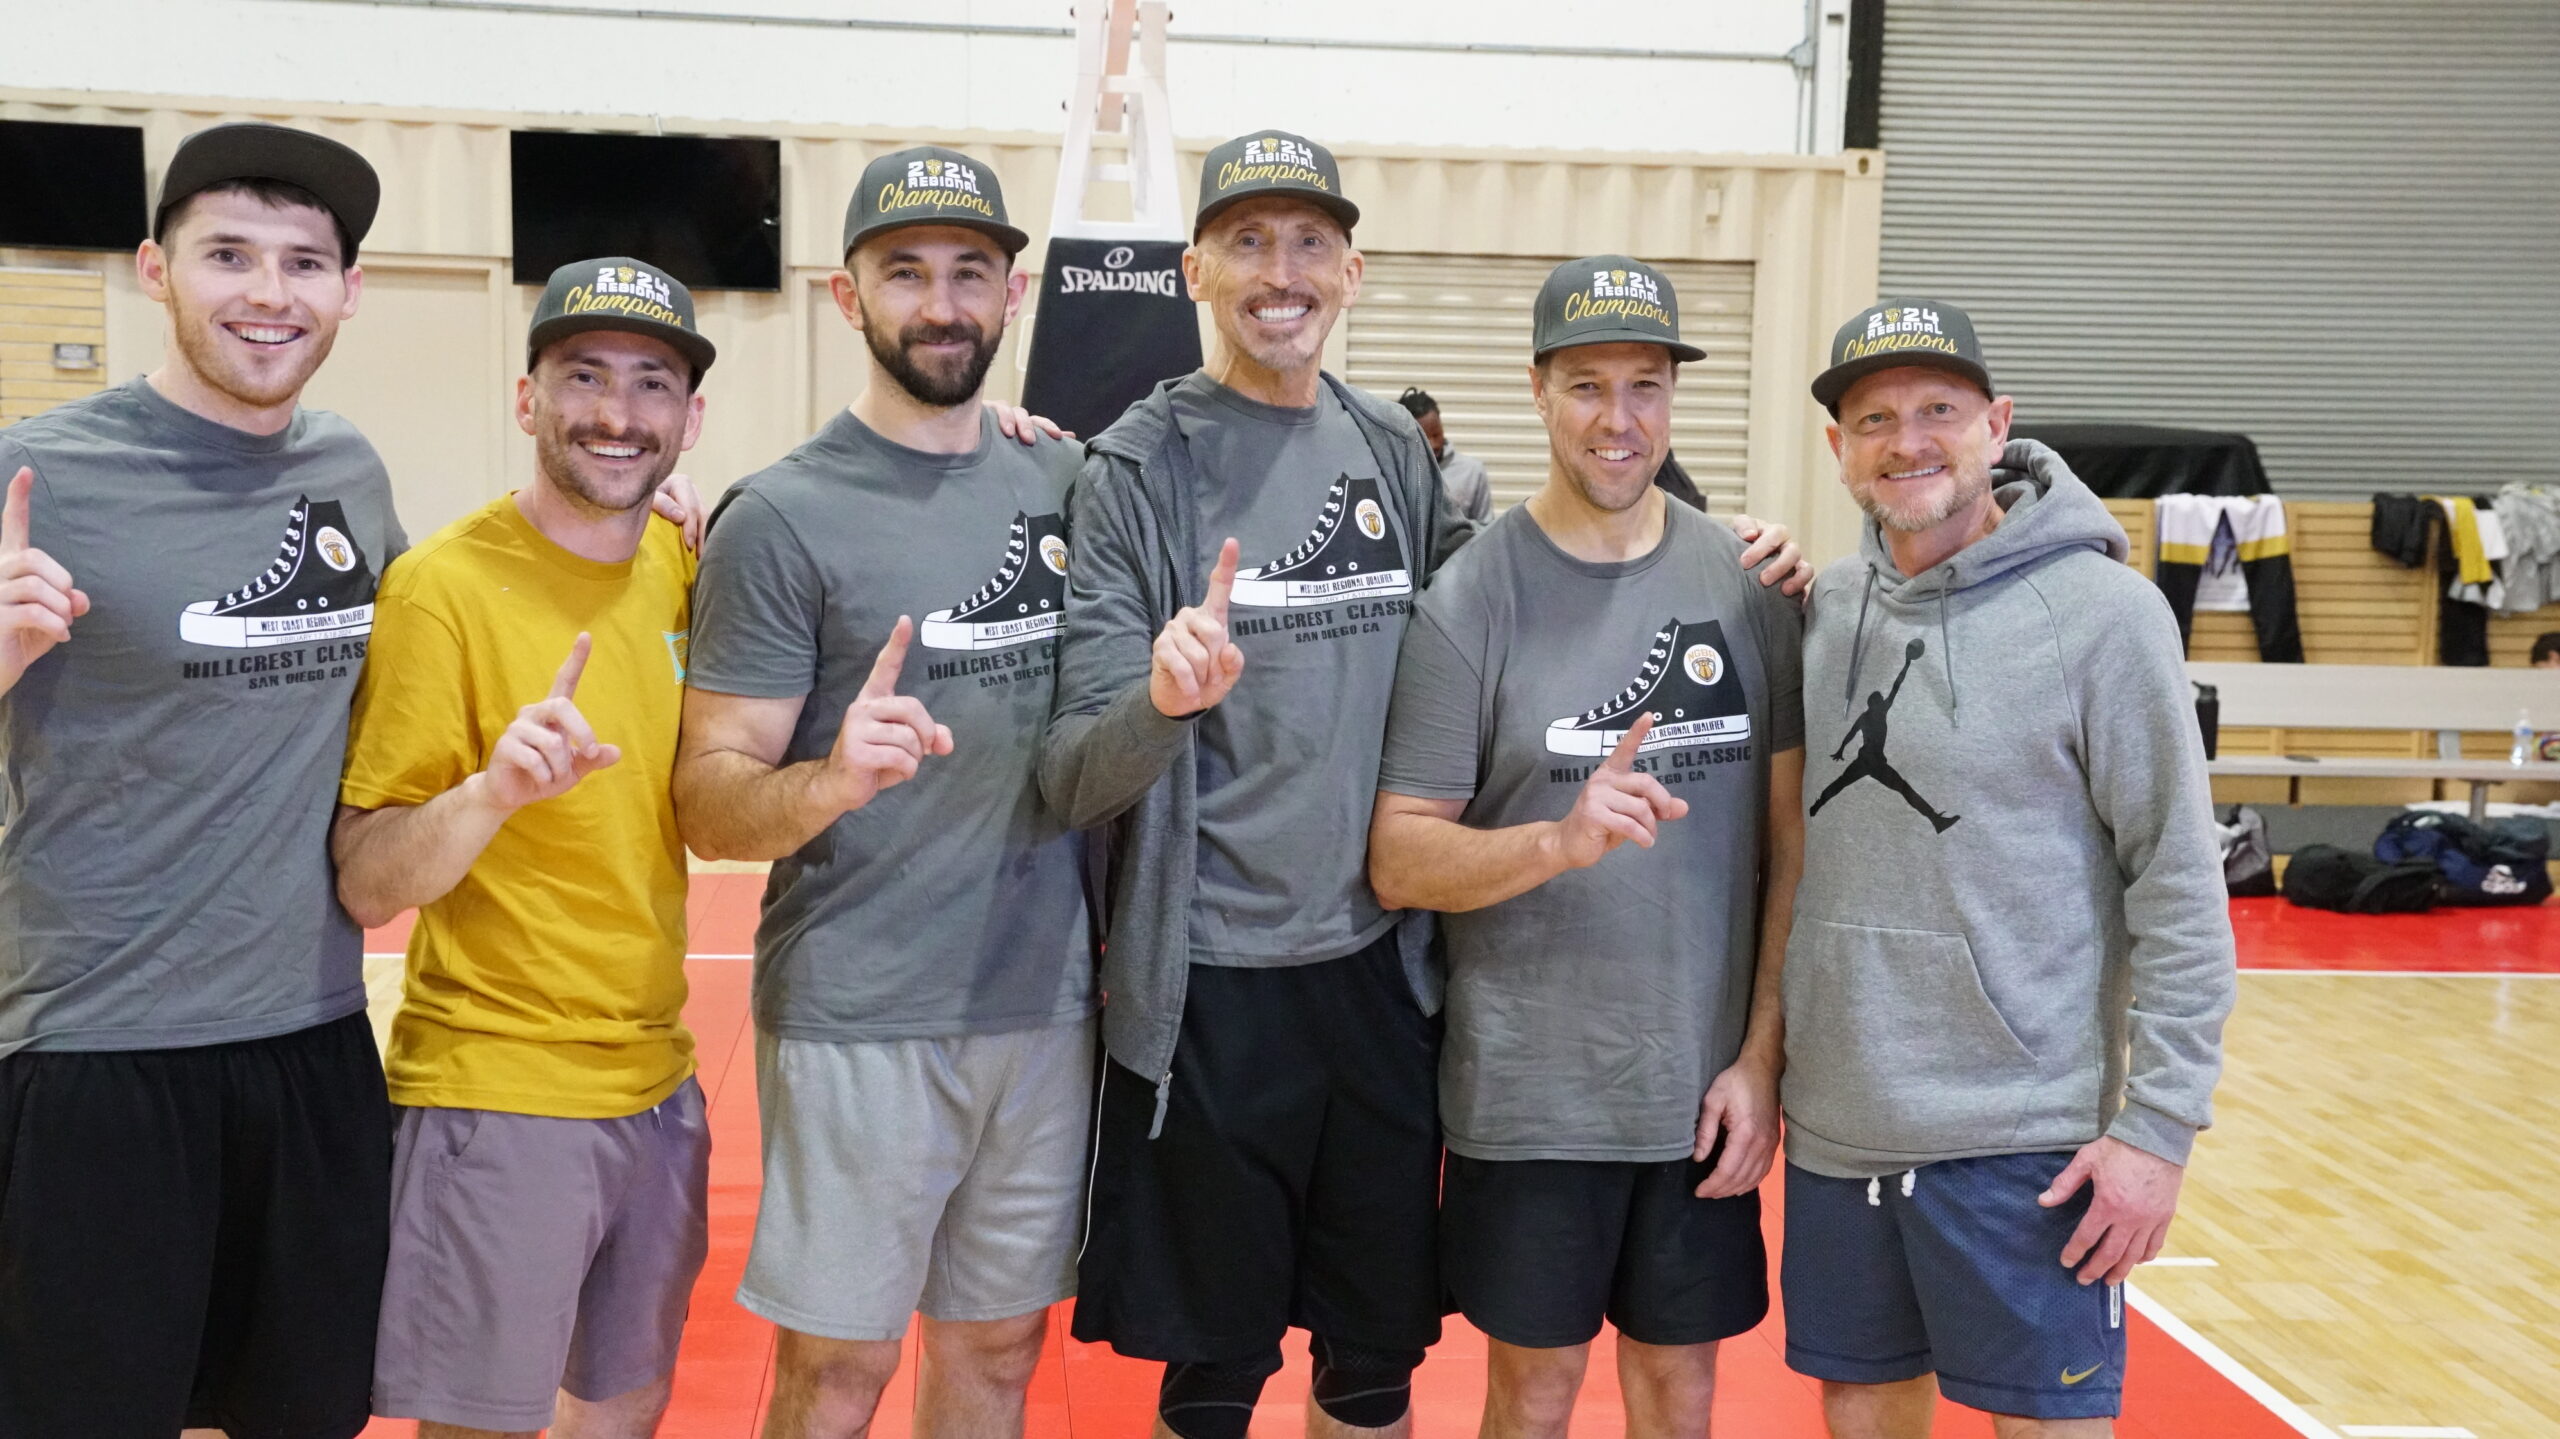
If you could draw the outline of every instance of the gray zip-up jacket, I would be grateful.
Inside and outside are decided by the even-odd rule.
[[[2210,1116],[2224,1023],[2236,995],[2235,959],[2202,748],[2175,620],[2157,587],[2121,562],[2128,542],[2104,506],[2045,445],[2010,442],[1994,477],[2005,518],[1994,532],[1918,576],[1902,576],[1870,520],[1860,555],[1827,568],[1815,587],[1804,665],[1809,813],[1805,860],[1784,976],[1788,1158],[1815,1173],[1859,1179],[1973,1155],[2074,1149],[2104,1133],[2181,1164]]]
[[[1099,898],[1103,935],[1104,1045],[1113,1060],[1157,1082],[1157,1126],[1161,1125],[1187,989],[1190,960],[1188,921],[1196,875],[1197,803],[1193,721],[1159,714],[1147,693],[1153,642],[1175,613],[1203,597],[1196,529],[1197,472],[1173,415],[1167,380],[1088,444],[1085,466],[1069,497],[1070,562],[1065,632],[1059,650],[1053,715],[1044,743],[1040,777],[1045,797],[1073,828],[1108,825]],[[1448,509],[1427,444],[1411,414],[1326,374],[1323,380],[1355,421],[1379,463],[1386,488],[1419,552],[1414,558],[1424,580],[1473,530]],[[1409,978],[1426,1011],[1437,1011],[1442,991],[1430,914],[1406,912],[1395,931]],[[1332,715],[1333,723],[1385,725],[1381,715]]]

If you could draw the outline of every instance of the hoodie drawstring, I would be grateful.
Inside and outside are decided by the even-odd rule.
[[[1882,1207],[1882,1176],[1871,1178],[1867,1187],[1867,1203],[1872,1207]],[[1907,1199],[1913,1197],[1916,1187],[1916,1169],[1905,1171],[1898,1187],[1902,1196]]]
[[[1938,592],[1941,632],[1941,656],[1948,683],[1950,719],[1954,718],[1959,709],[1952,657],[1951,633],[1949,625],[1949,596],[1953,574],[1942,575],[1942,583]]]
[[[1863,636],[1877,580],[1876,568],[1871,563],[1867,569],[1867,580],[1853,637],[1844,696],[1843,718],[1854,713],[1856,706],[1856,692],[1863,646]]]

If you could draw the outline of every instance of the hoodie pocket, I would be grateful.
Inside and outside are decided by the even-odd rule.
[[[1787,1063],[1783,1092],[1789,1120],[1830,1143],[1892,1154],[1933,1154],[1997,1146],[2009,1142],[2038,1073],[2037,1059],[2002,1017],[1983,986],[1971,947],[1961,934],[1850,925],[1801,917],[1796,923],[1784,975]]]

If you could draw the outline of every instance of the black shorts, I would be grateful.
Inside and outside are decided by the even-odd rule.
[[[1080,1260],[1073,1335],[1137,1358],[1194,1363],[1229,1363],[1273,1354],[1291,1325],[1346,1343],[1413,1351],[1437,1342],[1442,1314],[1435,1239],[1440,1151],[1436,1104],[1437,1021],[1420,1011],[1390,934],[1357,954],[1332,961],[1275,970],[1193,966],[1161,1135],[1150,1140],[1157,1085],[1115,1062],[1104,1062],[1088,1238]]]
[[[1629,1339],[1655,1346],[1696,1345],[1738,1335],[1755,1328],[1769,1310],[1768,1266],[1757,1191],[1712,1201],[1694,1196],[1712,1166],[1684,1158],[1658,1162],[1488,1161],[1451,1154],[1447,1161],[1442,1222],[1443,1266],[1458,1311],[1491,1338],[1526,1349],[1582,1345],[1597,1336],[1604,1317]]]
[[[0,1435],[171,1439],[181,1427],[221,1427],[234,1439],[348,1439],[366,1426],[380,1292],[386,1262],[392,1125],[384,1077],[367,1018],[362,1013],[279,1037],[195,1048],[106,1052],[20,1052],[0,1060]]]

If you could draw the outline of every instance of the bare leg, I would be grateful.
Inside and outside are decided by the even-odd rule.
[[[1618,1366],[1625,1409],[1627,1439],[1708,1439],[1711,1429],[1718,1346],[1713,1342],[1675,1346],[1652,1346],[1618,1336]]]
[[[774,1394],[762,1439],[866,1439],[880,1395],[897,1370],[901,1345],[897,1340],[861,1341],[832,1340],[782,1328],[776,1353]]]
[[[1855,1385],[1825,1381],[1822,1386],[1824,1412],[1832,1439],[1929,1439],[1937,1396],[1934,1376],[1926,1375],[1911,1380],[1879,1385]]]
[[[924,1317],[914,1432],[918,1439],[1019,1439],[1025,1424],[1025,1392],[1040,1358],[1047,1332],[1046,1309],[1009,1319],[978,1322],[946,1322]]]
[[[654,1439],[671,1395],[672,1375],[603,1400],[587,1401],[563,1391],[558,1397],[556,1420],[549,1431],[550,1439]]]
[[[1591,1353],[1589,1344],[1552,1348],[1526,1348],[1487,1338],[1488,1368],[1485,1404],[1478,1439],[1564,1439]]]
[[[1410,1411],[1390,1425],[1373,1428],[1354,1427],[1340,1422],[1324,1412],[1311,1397],[1305,1405],[1307,1439],[1409,1439],[1412,1431],[1412,1417]]]

